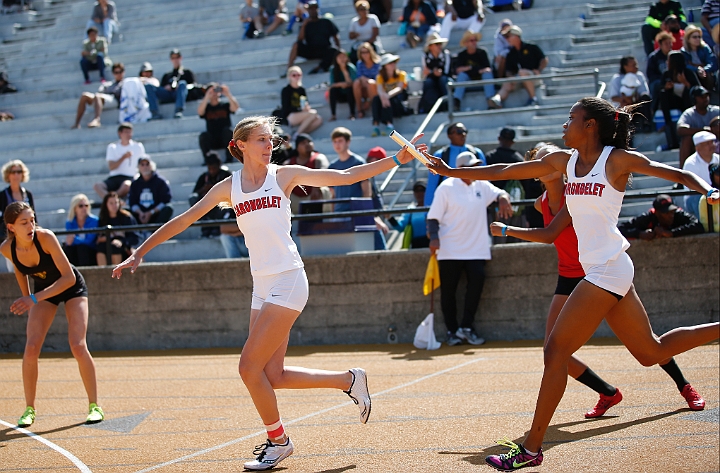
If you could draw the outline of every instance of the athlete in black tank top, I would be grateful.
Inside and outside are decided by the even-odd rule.
[[[13,202],[5,209],[3,217],[10,237],[0,244],[0,253],[14,264],[16,277],[22,294],[10,307],[10,311],[20,317],[28,312],[27,338],[22,361],[23,367],[22,371],[26,408],[18,421],[18,426],[25,427],[33,424],[36,416],[35,406],[39,356],[49,328],[61,302],[65,302],[65,312],[68,323],[68,339],[71,352],[76,359],[89,400],[89,412],[86,423],[95,423],[104,420],[104,413],[97,403],[97,385],[94,361],[87,347],[86,339],[88,316],[88,292],[83,278],[79,271],[69,263],[55,235],[50,231],[37,228],[32,208],[25,202]],[[26,263],[37,261],[34,266],[27,266],[20,261],[17,251]],[[28,276],[33,279],[34,293],[31,289]]]

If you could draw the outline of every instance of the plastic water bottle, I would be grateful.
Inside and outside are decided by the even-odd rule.
[[[307,99],[305,96],[301,96],[300,99],[300,109],[303,110],[304,110],[307,104]]]

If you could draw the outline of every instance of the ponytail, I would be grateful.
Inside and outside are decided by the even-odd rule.
[[[603,99],[595,97],[587,97],[580,100],[579,103],[584,111],[586,120],[593,119],[597,122],[598,126],[600,143],[604,146],[611,146],[625,150],[629,149],[631,138],[634,131],[632,124],[633,117],[637,114],[635,111],[642,106],[645,102],[623,107],[616,109],[607,101]]]

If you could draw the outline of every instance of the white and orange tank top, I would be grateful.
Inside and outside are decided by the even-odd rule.
[[[579,262],[585,266],[603,264],[615,259],[630,246],[617,227],[618,220],[624,195],[624,192],[617,191],[609,182],[606,175],[606,164],[613,147],[606,145],[591,171],[582,177],[577,177],[575,171],[579,152],[574,151],[568,162],[566,172],[568,182],[565,188],[566,205],[573,221],[573,226],[578,239]]]
[[[231,201],[236,217],[238,227],[244,235],[250,258],[251,273],[259,275],[269,275],[304,267],[296,245],[291,237],[291,217],[290,200],[284,193],[277,182],[277,164],[269,164],[265,182],[256,191],[248,193],[243,192],[241,182],[241,169],[232,173]]]

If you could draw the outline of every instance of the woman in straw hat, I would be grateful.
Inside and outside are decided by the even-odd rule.
[[[393,121],[393,117],[402,117],[405,113],[405,108],[403,101],[407,99],[407,94],[406,90],[408,85],[407,72],[397,69],[397,63],[400,59],[399,55],[385,54],[381,57],[380,66],[380,71],[376,79],[377,87],[377,95],[372,102],[373,128],[372,136],[388,135],[394,128]],[[381,131],[380,126],[381,121],[386,127]]]
[[[460,46],[464,48],[457,56],[455,60],[455,72],[457,76],[457,82],[473,80],[489,80],[493,79],[493,74],[487,52],[482,48],[476,46],[482,37],[481,33],[474,33],[470,31],[465,31],[460,42]],[[459,109],[466,90],[464,87],[457,87],[454,92],[455,107]],[[487,84],[482,87],[485,93],[486,99],[492,97],[495,92],[494,84]],[[471,92],[480,88],[470,88]]]
[[[423,84],[423,93],[418,110],[419,113],[427,113],[432,107],[436,100],[443,96],[447,95],[447,84],[450,77],[450,71],[452,60],[451,56],[448,50],[443,48],[447,43],[447,39],[443,39],[436,33],[432,33],[427,38],[424,50],[425,52],[422,59],[424,83]]]

